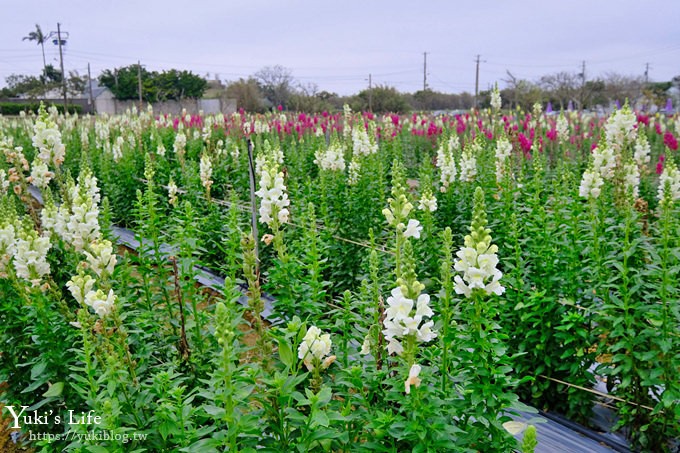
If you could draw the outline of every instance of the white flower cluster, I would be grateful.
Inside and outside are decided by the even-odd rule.
[[[7,267],[9,264],[16,251],[15,236],[15,231],[14,226],[10,223],[3,226],[0,225],[0,278],[6,278]]]
[[[97,276],[101,277],[105,271],[110,276],[113,272],[117,261],[116,256],[113,252],[113,248],[112,243],[108,240],[98,240],[89,244],[88,249],[83,252],[86,257],[88,266]]]
[[[342,145],[337,140],[333,140],[326,150],[321,149],[316,151],[314,163],[319,166],[321,170],[338,171],[344,171],[345,167],[344,152]]]
[[[278,171],[278,166],[274,164],[267,168],[263,169],[260,176],[259,189],[255,194],[261,199],[259,213],[261,222],[265,223],[271,227],[275,216],[279,223],[284,223],[288,222],[289,216],[288,206],[290,205],[290,201],[287,196],[283,173]]]
[[[613,148],[608,146],[606,147],[599,146],[592,151],[594,169],[601,175],[604,180],[610,180],[614,175],[616,164],[616,159]]]
[[[498,250],[497,246],[494,244],[489,245],[485,242],[481,242],[475,245],[469,235],[465,239],[465,247],[461,248],[457,253],[458,260],[454,266],[455,270],[463,273],[463,277],[456,275],[454,279],[456,293],[471,297],[473,289],[481,289],[488,295],[492,294],[502,295],[506,289],[500,285],[499,281],[503,273],[496,268],[499,260],[496,254]]]
[[[566,142],[569,138],[569,125],[567,119],[561,112],[556,121],[556,127],[557,137],[560,143]]]
[[[333,356],[326,358],[330,353],[332,344],[330,334],[324,333],[316,326],[310,326],[298,348],[298,357],[310,371],[314,368],[314,358],[318,361],[322,369],[326,369],[335,358]]]
[[[263,134],[268,133],[270,132],[270,128],[267,122],[256,119],[254,122],[253,130],[255,134]]]
[[[343,104],[343,136],[345,140],[349,140],[352,132],[351,129],[352,110],[348,104]]]
[[[497,111],[501,109],[502,103],[501,96],[497,85],[495,85],[493,91],[492,89],[491,95],[490,104],[492,108],[493,109]]]
[[[680,199],[680,171],[672,162],[668,162],[659,178],[659,184],[657,197],[660,202],[667,198],[672,201],[676,201]]]
[[[650,163],[650,158],[651,148],[645,134],[642,133],[638,135],[634,148],[634,154],[633,159],[641,171],[645,167]]]
[[[624,165],[624,187],[626,194],[630,193],[634,200],[639,196],[640,172],[638,166],[633,162]]]
[[[175,138],[173,145],[173,150],[176,155],[181,156],[184,154],[187,142],[186,135],[182,132],[178,132]]]
[[[23,228],[18,230],[15,244],[14,263],[15,270],[18,277],[30,282],[34,288],[40,285],[42,278],[50,272],[50,266],[46,259],[47,253],[51,247],[48,237],[41,237],[35,230]]]
[[[48,164],[51,162],[56,166],[60,166],[63,162],[65,157],[65,146],[61,141],[61,134],[55,123],[44,114],[40,114],[34,125],[34,134],[32,140],[33,145],[38,152],[37,156],[43,163]]]
[[[473,149],[472,145],[465,146],[461,156],[460,165],[460,180],[466,182],[473,182],[477,174],[477,161]]]
[[[8,190],[10,185],[10,182],[5,171],[6,170],[0,169],[0,195],[7,193]]]
[[[200,165],[200,178],[203,186],[209,191],[213,183],[211,179],[213,170],[211,161],[208,155],[205,153],[201,156]]]
[[[378,149],[378,145],[369,135],[367,130],[363,127],[357,127],[352,129],[352,134],[353,150],[355,155],[362,156],[366,156],[377,153]]]
[[[601,192],[601,188],[604,182],[599,172],[589,167],[583,174],[581,182],[579,189],[579,195],[584,198],[594,199],[598,198]]]
[[[168,200],[170,205],[175,206],[177,205],[177,196],[178,188],[173,179],[171,178],[169,182],[167,187],[168,189]]]
[[[437,333],[433,330],[434,322],[425,318],[431,318],[434,314],[429,305],[430,301],[429,295],[425,294],[418,296],[417,301],[405,297],[400,286],[391,290],[391,295],[387,300],[387,307],[383,324],[384,328],[383,333],[388,343],[387,348],[389,354],[401,355],[404,350],[401,340],[410,335],[414,335],[418,342],[428,342],[437,337]]]
[[[637,131],[636,127],[637,121],[635,114],[626,105],[623,109],[615,111],[608,119],[605,125],[605,134],[607,142],[618,149],[621,149],[626,143],[630,143],[634,141],[636,137]]]
[[[446,192],[450,185],[454,183],[457,175],[457,169],[455,159],[453,153],[459,146],[458,136],[452,135],[447,143],[446,149],[442,146],[439,147],[437,151],[437,159],[436,164],[440,171],[441,192]]]
[[[113,158],[115,162],[118,162],[123,156],[123,148],[125,145],[125,141],[123,137],[122,136],[118,136],[115,142],[112,147]]]
[[[418,209],[423,211],[427,210],[434,213],[437,209],[437,200],[433,193],[427,188],[423,193],[419,201]]]
[[[43,228],[53,231],[65,241],[73,246],[79,252],[83,251],[86,245],[100,238],[100,229],[98,221],[98,204],[100,200],[99,190],[96,184],[96,177],[87,172],[82,172],[78,179],[78,184],[72,185],[67,189],[71,200],[70,208],[63,204],[57,209],[53,204],[47,204],[41,212]]]
[[[349,163],[348,172],[348,185],[356,185],[360,177],[361,166],[358,160],[357,161],[355,156]]]
[[[496,167],[496,179],[497,183],[502,183],[503,178],[507,171],[507,161],[512,151],[512,144],[505,138],[500,138],[497,143],[495,154],[496,159],[495,163]]]
[[[31,183],[36,186],[42,189],[47,187],[49,183],[55,176],[53,172],[49,171],[47,164],[37,158],[33,162],[31,166]]]
[[[104,294],[103,290],[93,290],[95,280],[88,275],[77,275],[72,277],[66,285],[76,301],[82,304],[92,307],[97,314],[102,318],[108,315],[113,309],[117,298],[113,292],[113,290],[109,290],[108,294]]]

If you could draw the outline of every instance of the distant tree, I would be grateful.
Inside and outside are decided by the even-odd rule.
[[[5,80],[7,86],[3,91],[3,96],[12,97],[23,95],[33,98],[40,96],[44,91],[44,85],[41,79],[37,77],[18,74],[10,74]]]
[[[353,97],[350,105],[354,111],[360,111],[368,110],[369,104],[369,96],[371,97],[372,111],[378,113],[394,112],[395,113],[405,113],[410,111],[411,109],[404,95],[400,93],[393,87],[379,85],[369,90],[363,90],[357,95]]]
[[[155,95],[153,100],[161,101],[168,99],[199,98],[202,97],[207,87],[207,81],[203,78],[188,71],[180,71],[174,69],[158,73],[152,73],[152,85]]]
[[[646,100],[652,105],[659,107],[664,106],[667,101],[668,97],[668,90],[672,87],[672,82],[647,83],[643,89],[643,95]]]
[[[161,72],[150,72],[141,67],[142,89],[142,99],[147,102],[152,102],[168,100],[177,100],[185,98],[198,98],[202,97],[207,87],[207,81],[201,77],[189,71],[179,71],[174,69]],[[113,70],[105,70],[99,77],[100,83],[110,89],[116,98],[120,100],[130,100],[139,98],[139,86],[138,65],[134,64],[129,66]]]
[[[595,106],[608,104],[608,99],[605,90],[605,82],[600,78],[594,80],[590,80],[585,83],[583,89],[584,92],[583,97],[582,108],[591,108]]]
[[[61,84],[63,76],[60,70],[57,70],[52,64],[45,66],[41,79],[45,85]]]
[[[87,86],[87,82],[85,76],[80,76],[77,71],[70,71],[69,76],[67,80],[67,88],[70,93],[74,95],[85,93]]]
[[[40,26],[37,23],[35,26],[35,31],[31,31],[28,35],[22,38],[22,40],[34,41],[41,46],[43,62],[43,67],[45,74],[47,71],[47,67],[44,48],[44,44],[47,39],[47,35],[43,33]]]
[[[271,106],[276,106],[280,105],[286,107],[290,98],[294,93],[294,80],[291,70],[279,65],[273,66],[266,66],[254,74],[254,78],[258,81],[261,90],[265,97],[269,102]]]
[[[116,99],[123,100],[139,99],[138,76],[138,65],[131,65],[129,66],[112,70],[104,70],[99,77],[100,83],[110,89]],[[142,86],[142,98],[146,101],[150,101],[151,90],[149,85],[144,83],[151,78],[151,73],[142,67],[141,70]]]
[[[297,90],[291,95],[289,102],[289,106],[291,110],[309,112],[315,113],[332,110],[334,109],[333,99],[337,98],[337,94],[326,92],[328,91],[319,92],[317,84],[312,83],[304,85],[299,85]]]
[[[557,73],[543,76],[539,82],[542,88],[547,92],[548,98],[552,103],[559,106],[560,110],[566,109],[569,101],[577,101],[577,94],[580,78],[577,74],[562,71]]]
[[[644,84],[642,77],[632,76],[627,76],[613,72],[609,72],[604,74],[605,93],[610,102],[620,101],[622,105],[627,98],[632,104],[641,95]]]
[[[226,93],[229,98],[236,99],[237,104],[237,108],[250,112],[263,112],[265,109],[263,99],[263,95],[257,80],[252,77],[246,79],[241,78],[237,81],[230,82],[227,84]]]

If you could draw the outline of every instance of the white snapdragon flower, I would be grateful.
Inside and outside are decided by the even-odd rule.
[[[352,134],[353,150],[355,155],[362,156],[366,156],[377,153],[378,149],[378,145],[375,142],[374,138],[370,137],[367,130],[363,127],[357,127],[352,129]]]
[[[624,186],[626,193],[631,193],[634,199],[637,199],[639,195],[640,173],[638,166],[633,162],[624,165]]]
[[[407,336],[412,335],[420,342],[428,342],[437,337],[436,332],[432,330],[434,323],[430,320],[425,321],[426,317],[431,318],[434,314],[429,305],[430,297],[426,294],[419,295],[417,301],[407,298],[403,293],[401,287],[395,287],[387,300],[387,307],[383,324],[384,330],[382,331],[388,343],[387,348],[389,354],[401,355],[403,351],[402,339]]]
[[[345,167],[344,150],[341,144],[335,139],[326,150],[321,149],[316,152],[314,163],[319,166],[321,170],[338,171],[344,171]]]
[[[166,153],[166,149],[163,143],[159,142],[157,146],[156,153],[158,156],[163,157],[164,157]]]
[[[262,171],[259,184],[259,189],[255,194],[261,199],[259,213],[261,222],[271,226],[275,215],[279,223],[286,223],[289,219],[289,209],[290,201],[287,196],[283,173],[278,171],[278,166],[274,164],[269,168]]]
[[[4,226],[0,225],[0,278],[7,278],[7,267],[9,264],[16,251],[16,245],[15,228],[10,222]]]
[[[492,89],[491,95],[490,104],[492,108],[493,109],[497,111],[501,109],[502,103],[501,96],[497,85],[495,85],[493,91]]]
[[[419,387],[421,383],[419,376],[421,370],[421,366],[417,364],[413,364],[409,371],[409,375],[405,383],[405,393],[410,395],[410,390],[411,386]]]
[[[298,349],[298,357],[310,371],[314,368],[314,359],[318,360],[318,361],[324,369],[329,365],[328,360],[323,360],[330,354],[332,343],[330,334],[324,333],[316,326],[310,326],[307,331]]]
[[[419,240],[421,232],[423,228],[418,220],[414,219],[409,219],[408,223],[405,230],[403,234],[406,239],[412,237]]]
[[[84,301],[85,304],[93,308],[96,313],[102,318],[103,318],[112,312],[117,298],[111,288],[107,295],[101,290],[94,291],[90,290],[85,296]]]
[[[460,249],[455,255],[459,258],[454,265],[454,269],[462,274],[462,279],[459,274],[454,277],[455,286],[454,289],[457,294],[462,294],[466,297],[471,297],[473,289],[478,289],[482,290],[488,295],[493,294],[500,295],[504,293],[505,288],[498,283],[503,274],[496,267],[499,262],[496,253],[498,249],[496,245],[488,245],[485,243],[472,244],[468,239],[469,235],[466,239],[466,246]]]
[[[458,136],[452,135],[449,139],[445,148],[443,145],[438,148],[436,166],[440,169],[441,175],[440,174],[441,190],[442,192],[446,192],[451,184],[455,182],[457,174],[457,169],[455,159],[453,154],[456,149],[460,146]]]
[[[32,164],[31,169],[31,182],[36,186],[42,189],[47,187],[49,183],[54,177],[54,173],[49,170],[47,165],[42,161],[38,159],[35,159]]]
[[[496,179],[497,183],[501,183],[505,174],[507,170],[507,161],[511,153],[512,149],[512,144],[508,140],[504,138],[500,138],[497,142],[496,150],[495,154],[496,158],[495,164],[496,166]]]
[[[118,162],[123,156],[123,147],[125,146],[125,142],[123,137],[122,136],[118,136],[115,143],[113,144],[112,148],[113,158],[115,162]]]
[[[663,171],[659,179],[659,183],[657,197],[660,202],[666,199],[674,202],[680,199],[680,171],[672,162],[668,162],[665,166]]]
[[[73,296],[76,301],[81,304],[85,303],[85,298],[87,294],[91,291],[95,283],[95,279],[90,276],[86,274],[72,276],[73,277],[65,284]]]
[[[355,185],[357,184],[361,174],[361,166],[355,156],[349,163],[348,172],[348,185]]]
[[[173,179],[170,179],[170,180],[167,187],[168,189],[168,196],[169,204],[173,206],[177,206],[177,198],[178,188]]]
[[[639,169],[641,170],[649,164],[650,160],[650,156],[651,148],[647,139],[646,135],[642,133],[638,135],[634,148],[634,154],[633,158]]]
[[[184,154],[187,142],[186,135],[182,132],[178,132],[175,138],[173,145],[173,150],[176,155],[180,156]]]
[[[63,163],[65,155],[65,146],[61,141],[61,134],[57,126],[52,119],[47,116],[43,110],[34,124],[34,134],[32,140],[33,145],[38,152],[36,157],[46,164],[52,163],[56,166],[60,166]]]
[[[604,182],[599,172],[589,168],[583,174],[581,182],[579,189],[579,195],[584,198],[594,199],[598,198],[601,192],[601,188]]]
[[[608,180],[613,177],[616,166],[616,160],[613,148],[608,146],[604,147],[599,146],[594,149],[592,154],[593,158],[593,166],[596,171],[598,171],[604,180]]]
[[[109,276],[113,273],[116,262],[117,261],[116,256],[113,252],[113,248],[112,243],[108,240],[93,241],[84,252],[87,259],[87,264],[92,271],[100,277],[105,271]]]
[[[636,128],[637,120],[635,115],[626,104],[623,109],[615,111],[608,119],[605,125],[605,135],[608,143],[612,146],[620,150],[625,144],[633,142],[636,138],[637,130]]]
[[[437,210],[437,200],[433,193],[429,189],[424,191],[419,201],[418,209],[423,211],[427,211],[434,212]]]
[[[562,112],[556,120],[556,127],[557,137],[560,143],[566,142],[569,138],[569,127],[568,122],[566,118]]]
[[[472,182],[475,180],[477,173],[477,161],[474,152],[475,147],[468,145],[465,146],[461,156],[460,165],[460,180],[466,182]]]
[[[37,231],[24,229],[18,232],[15,244],[14,267],[18,277],[30,282],[34,288],[40,285],[42,278],[50,273],[50,266],[47,260],[47,253],[51,247],[51,245],[48,237],[39,237]]]
[[[6,170],[0,169],[0,195],[6,194],[9,188],[10,184],[10,182],[5,171]]]
[[[201,157],[200,164],[200,178],[203,186],[208,190],[209,190],[213,183],[211,179],[213,170],[211,161],[208,155],[204,153]]]

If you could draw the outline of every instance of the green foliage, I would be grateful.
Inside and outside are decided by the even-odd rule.
[[[117,100],[134,100],[139,99],[139,80],[141,76],[142,90],[142,99],[147,102],[158,102],[168,100],[177,100],[185,98],[200,98],[207,88],[207,82],[199,76],[195,75],[189,71],[169,70],[161,72],[149,71],[137,65],[131,65],[126,67],[103,71],[99,78],[100,82],[112,91]]]

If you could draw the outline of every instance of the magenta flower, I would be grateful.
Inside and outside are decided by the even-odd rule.
[[[660,176],[663,172],[664,163],[665,159],[665,155],[661,154],[663,155],[659,155],[659,159],[656,166],[656,173]]]
[[[677,151],[678,147],[678,142],[677,140],[672,133],[667,131],[664,135],[664,144],[670,149],[674,151]]]

